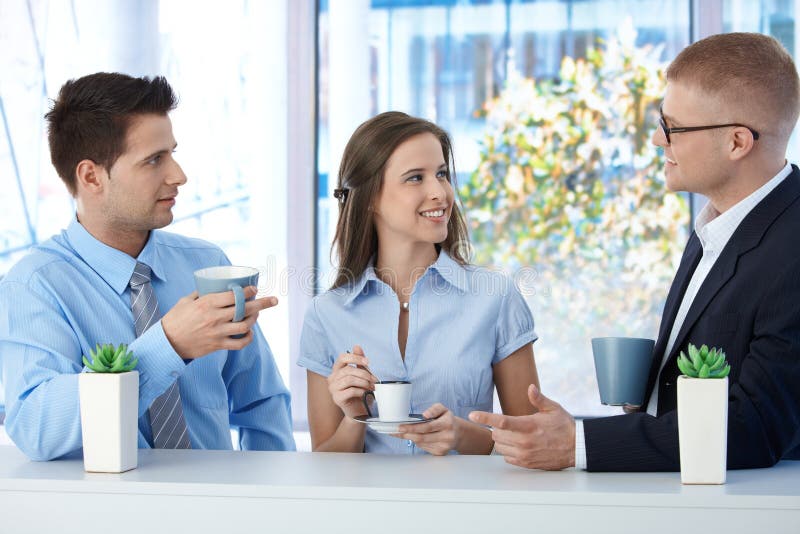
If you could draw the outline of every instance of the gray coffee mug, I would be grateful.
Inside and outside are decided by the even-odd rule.
[[[592,346],[599,392],[602,404],[618,406],[627,404],[641,406],[643,402],[649,373],[653,359],[654,340],[650,339],[621,337],[592,338]]]
[[[258,282],[259,272],[256,268],[238,266],[219,266],[201,269],[194,272],[194,276],[197,290],[200,296],[220,292],[233,291],[235,299],[235,310],[233,322],[240,322],[245,317],[245,301],[243,289],[248,286],[257,286]],[[242,333],[230,337],[238,338],[245,337]]]

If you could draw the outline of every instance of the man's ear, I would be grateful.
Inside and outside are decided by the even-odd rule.
[[[76,183],[77,190],[84,190],[91,194],[96,194],[102,192],[108,179],[108,175],[104,167],[89,159],[84,159],[79,162],[75,169]]]
[[[742,159],[750,153],[754,147],[755,141],[752,133],[747,128],[741,127],[737,127],[733,129],[730,139],[730,159],[733,161],[738,161]]]

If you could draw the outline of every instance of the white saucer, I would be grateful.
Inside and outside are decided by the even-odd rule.
[[[403,424],[416,424],[430,421],[430,419],[426,419],[420,414],[410,414],[406,419],[395,421],[386,421],[366,415],[356,416],[354,420],[368,425],[368,427],[378,433],[387,434],[393,434],[398,432],[398,427]]]

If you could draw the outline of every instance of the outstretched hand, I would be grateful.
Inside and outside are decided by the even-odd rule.
[[[495,443],[495,451],[503,455],[506,461],[511,464],[533,469],[558,470],[575,466],[575,420],[562,406],[543,395],[535,385],[531,384],[528,389],[528,396],[531,403],[539,411],[533,415],[521,416],[511,416],[477,411],[469,413],[469,419],[474,422],[492,427],[492,437]]]

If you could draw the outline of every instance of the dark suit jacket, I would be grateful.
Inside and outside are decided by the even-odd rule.
[[[690,308],[657,384],[659,389],[657,417],[639,413],[584,421],[588,471],[675,471],[680,469],[676,405],[677,355],[688,350],[689,343],[719,347],[725,351],[731,368],[729,380],[728,469],[769,467],[783,458],[799,459],[800,433],[800,170],[793,165],[793,172],[753,209],[739,225],[708,274]],[[692,275],[702,255],[702,247],[696,234],[692,232],[665,304],[644,405],[648,402],[678,309]]]

